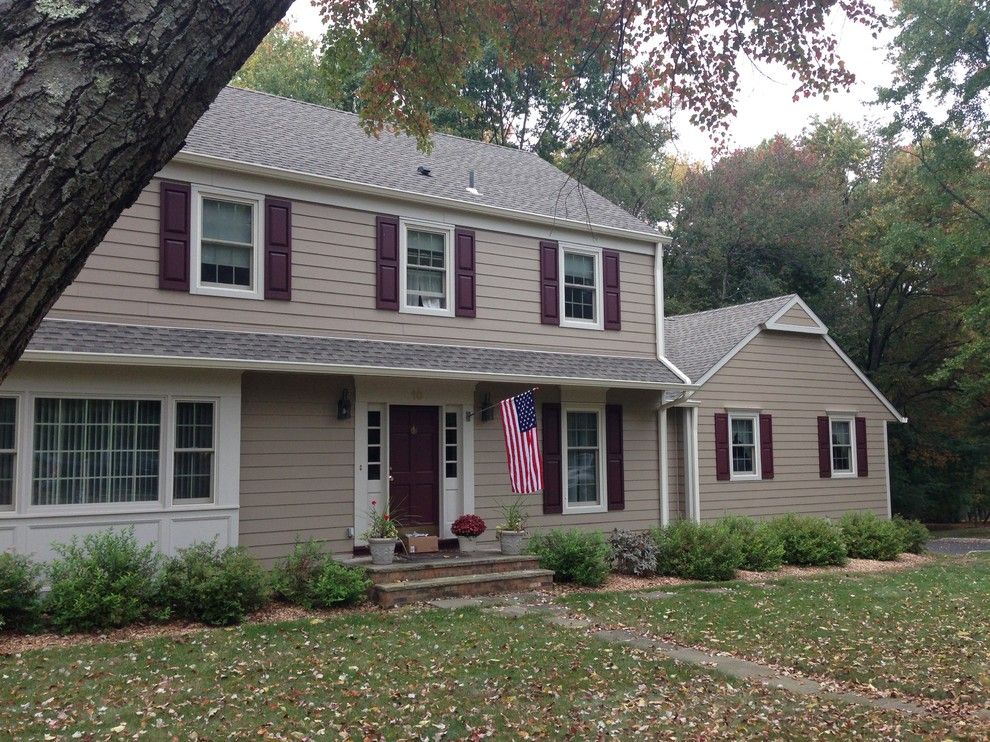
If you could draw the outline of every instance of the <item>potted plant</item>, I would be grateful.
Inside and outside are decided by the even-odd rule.
[[[504,522],[497,527],[497,532],[501,550],[504,555],[517,556],[521,554],[525,535],[526,516],[521,495],[515,499],[512,503],[500,505],[499,508]]]
[[[372,509],[368,511],[370,526],[362,535],[363,540],[368,541],[373,565],[389,565],[394,561],[395,545],[398,538],[398,527],[396,521],[392,519],[386,508],[379,512],[376,500],[371,500]]]
[[[451,530],[458,538],[460,552],[471,553],[476,551],[477,547],[476,540],[486,529],[486,525],[483,519],[476,515],[472,514],[465,514],[456,519],[452,525]]]

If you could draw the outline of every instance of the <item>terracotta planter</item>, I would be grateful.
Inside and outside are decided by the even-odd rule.
[[[369,542],[372,564],[377,565],[388,565],[393,563],[395,552],[395,546],[396,540],[392,538],[370,538]]]
[[[517,556],[521,554],[523,548],[525,531],[512,531],[502,530],[499,534],[500,545],[502,554],[512,556]]]
[[[477,536],[458,536],[459,550],[463,553],[474,553],[477,549]]]

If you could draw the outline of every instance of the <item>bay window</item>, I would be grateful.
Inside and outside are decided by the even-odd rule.
[[[213,481],[215,448],[214,437],[214,403],[199,401],[178,401],[176,405],[173,484],[173,497],[177,502],[207,501],[213,498]]]

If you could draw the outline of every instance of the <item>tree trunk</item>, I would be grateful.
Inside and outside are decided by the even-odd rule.
[[[290,0],[0,0],[0,321],[0,381],[7,375],[47,311],[80,271],[88,257],[124,209],[131,205],[153,176],[180,149],[189,130],[274,24],[285,15]]]

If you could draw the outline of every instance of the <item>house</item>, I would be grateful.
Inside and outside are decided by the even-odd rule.
[[[287,553],[297,539],[318,538],[341,556],[360,549],[370,503],[390,501],[394,515],[417,530],[449,538],[455,517],[474,511],[491,522],[510,494],[500,422],[477,412],[500,399],[535,387],[545,472],[545,491],[530,496],[530,527],[645,528],[677,517],[710,518],[732,510],[758,515],[794,510],[834,514],[847,509],[888,510],[884,425],[899,416],[838,349],[809,309],[794,296],[733,310],[664,320],[662,251],[665,237],[530,153],[442,135],[427,156],[407,137],[368,138],[350,113],[227,87],[192,131],[184,147],[127,209],[50,312],[0,391],[0,547],[49,558],[52,543],[109,526],[126,525],[167,553],[201,540],[243,544],[267,563]],[[814,465],[823,444],[830,450],[831,475],[820,479]],[[815,442],[824,420],[832,442]]]

